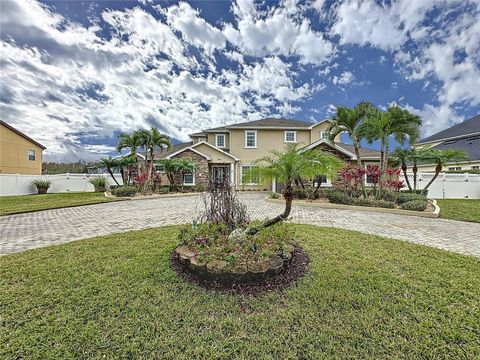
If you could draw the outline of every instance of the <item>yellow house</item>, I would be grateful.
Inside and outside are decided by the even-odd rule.
[[[18,130],[4,122],[0,120],[0,174],[16,174],[41,175],[42,171],[42,152],[45,148],[45,147]]]
[[[288,143],[297,143],[301,146],[310,149],[315,148],[333,153],[346,162],[355,163],[357,159],[352,146],[340,142],[340,136],[336,137],[334,142],[330,143],[327,139],[327,129],[330,124],[329,118],[313,124],[296,120],[272,118],[227,125],[223,127],[208,129],[190,135],[192,141],[176,145],[169,150],[157,155],[157,159],[188,158],[196,164],[196,170],[194,174],[185,174],[183,179],[179,179],[184,186],[206,185],[207,178],[224,179],[226,176],[237,189],[277,190],[277,183],[265,184],[246,182],[246,175],[258,159],[268,155],[273,150],[282,150]],[[378,163],[380,156],[379,152],[374,150],[361,148],[360,154],[365,162]],[[330,180],[326,178],[325,185],[329,186]]]

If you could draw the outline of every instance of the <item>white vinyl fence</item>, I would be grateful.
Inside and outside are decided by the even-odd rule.
[[[440,173],[436,180],[432,183],[428,189],[428,198],[459,198],[480,199],[480,174],[443,173]],[[433,177],[435,173],[418,173],[417,182],[417,189],[423,189]],[[408,178],[413,188],[413,174],[408,174]],[[400,179],[404,180],[403,174]]]
[[[0,174],[0,196],[19,195],[35,194],[37,192],[35,187],[32,185],[32,181],[36,179],[43,179],[50,180],[52,183],[47,193],[79,192],[94,192],[94,187],[89,181],[91,178],[104,176],[110,185],[115,185],[115,183],[109,174],[77,174],[63,173],[65,174],[47,175],[32,175],[10,174]],[[120,174],[114,174],[115,177],[121,185],[123,182]]]

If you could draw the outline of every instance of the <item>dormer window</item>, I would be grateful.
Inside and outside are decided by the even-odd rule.
[[[285,131],[284,134],[284,142],[287,143],[296,143],[296,131]]]
[[[225,134],[216,134],[215,137],[215,143],[216,147],[221,148],[225,148]]]

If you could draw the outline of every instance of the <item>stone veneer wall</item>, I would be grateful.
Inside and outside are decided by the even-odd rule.
[[[196,164],[195,177],[195,185],[203,185],[207,186],[208,182],[208,160],[204,157],[190,150],[186,150],[173,157],[180,159],[188,159]],[[182,184],[183,180],[179,174],[173,176],[177,184]]]

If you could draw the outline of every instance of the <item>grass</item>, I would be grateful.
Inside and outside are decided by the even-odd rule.
[[[44,210],[51,209],[84,205],[94,204],[121,200],[114,198],[108,198],[102,193],[81,192],[77,193],[60,193],[54,194],[32,195],[12,196],[0,197],[0,215],[7,215]]]
[[[442,218],[465,221],[474,222],[480,222],[480,199],[438,199],[437,202],[440,208],[440,217]]]
[[[277,358],[288,359],[311,358],[480,358],[480,260],[432,248],[344,230],[295,224],[296,236],[311,256],[310,270],[296,285],[281,293],[272,293],[258,297],[238,296],[211,292],[182,281],[169,266],[169,256],[175,245],[179,227],[168,227],[123,233],[29,251],[0,258],[0,359],[27,358],[31,359],[108,358],[160,358],[164,359],[189,358]]]

